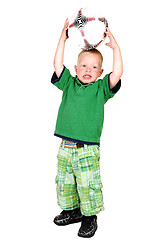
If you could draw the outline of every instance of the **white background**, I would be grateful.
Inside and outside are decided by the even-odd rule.
[[[2,0],[0,4],[0,98],[0,140],[0,239],[26,239],[53,240],[57,235],[59,239],[78,239],[77,234],[80,224],[64,227],[58,227],[52,223],[52,219],[61,211],[56,203],[56,193],[54,181],[56,174],[57,161],[56,157],[60,140],[53,136],[57,113],[62,93],[50,83],[53,67],[52,63],[56,47],[65,19],[73,14],[79,8],[92,5],[104,10],[110,29],[116,38],[121,48],[124,65],[124,73],[122,77],[122,87],[117,95],[105,105],[105,121],[101,141],[101,169],[105,207],[105,211],[99,214],[98,219],[99,226],[94,239],[123,240],[159,239],[158,229],[159,225],[159,137],[158,90],[159,84],[158,69],[159,43],[158,24],[159,20],[157,1],[142,1],[137,0],[131,1],[120,0],[102,1],[68,1],[34,0],[20,1]],[[104,65],[105,73],[109,73],[112,69],[112,50],[103,45],[100,49],[104,56]],[[72,47],[68,39],[65,61],[65,65],[69,67],[73,73],[76,49]]]

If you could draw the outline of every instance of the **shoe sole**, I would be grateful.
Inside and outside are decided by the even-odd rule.
[[[96,231],[98,227],[98,226],[95,227],[95,231],[93,232],[94,233],[88,236],[81,233],[78,233],[78,236],[81,237],[86,238],[90,238],[94,236]]]

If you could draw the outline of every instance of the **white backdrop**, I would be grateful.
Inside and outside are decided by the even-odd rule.
[[[77,234],[80,224],[60,228],[52,223],[53,217],[61,211],[56,203],[56,193],[54,181],[56,174],[57,161],[56,157],[60,140],[53,136],[57,113],[62,93],[50,83],[51,76],[53,72],[53,59],[56,47],[65,19],[73,14],[79,8],[93,5],[103,9],[108,20],[110,29],[116,38],[121,48],[124,65],[124,73],[122,77],[122,87],[117,95],[105,105],[105,119],[101,142],[101,169],[105,207],[105,211],[99,214],[98,221],[99,227],[94,239],[117,240],[115,239],[132,240],[148,239],[159,240],[158,228],[159,224],[159,152],[159,138],[158,89],[159,85],[158,68],[159,41],[158,28],[159,17],[157,1],[153,0],[151,2],[139,1],[114,0],[108,1],[101,0],[97,1],[62,1],[57,2],[49,0],[41,1],[34,0],[20,1],[2,0],[0,4],[0,21],[1,25],[0,50],[0,110],[1,114],[0,121],[0,136],[1,140],[0,161],[0,238],[4,240],[13,239],[42,239],[52,240],[58,235],[58,239],[78,239]],[[73,67],[75,63],[77,50],[72,48],[68,39],[65,60],[65,65],[69,67],[74,75]],[[112,69],[112,51],[103,45],[100,49],[104,56],[104,73],[109,73]]]

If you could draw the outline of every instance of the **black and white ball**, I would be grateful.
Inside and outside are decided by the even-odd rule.
[[[99,14],[97,10],[96,12],[95,9],[89,8],[82,8],[76,12],[73,16],[73,17],[69,19],[69,27],[68,34],[71,39],[75,42],[83,49],[87,50],[92,49],[97,47],[104,41],[105,37],[105,31],[107,26],[108,28],[108,23],[105,17]]]

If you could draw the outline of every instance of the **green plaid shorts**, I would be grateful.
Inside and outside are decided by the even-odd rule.
[[[81,148],[67,148],[63,146],[60,146],[59,151],[57,156],[58,160],[58,172],[56,177],[57,191],[57,197],[58,205],[64,210],[71,210],[80,207],[81,211],[83,215],[88,216],[95,215],[104,209],[102,190],[102,184],[100,176],[100,167],[99,163],[100,159],[100,147],[97,145],[85,145]]]

